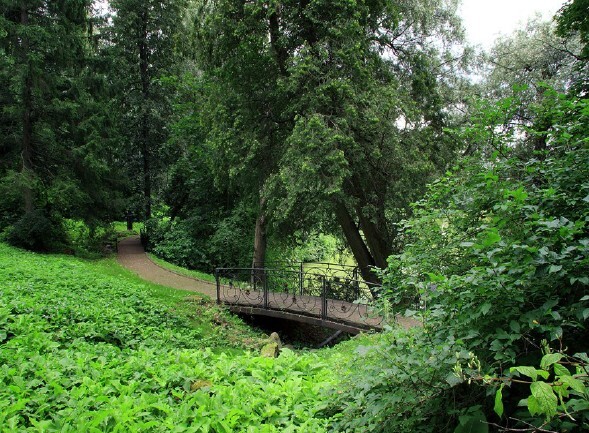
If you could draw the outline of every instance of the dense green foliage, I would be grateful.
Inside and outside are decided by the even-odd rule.
[[[419,302],[417,313],[424,319],[424,334],[416,340],[383,340],[372,348],[374,368],[386,372],[371,384],[367,394],[364,382],[351,393],[363,395],[356,408],[357,416],[345,417],[343,426],[356,427],[358,417],[370,418],[372,411],[387,423],[374,426],[370,431],[447,431],[460,419],[465,426],[474,420],[486,420],[511,428],[541,427],[550,431],[562,431],[574,427],[587,428],[589,421],[587,366],[589,299],[586,295],[589,284],[589,240],[586,233],[589,220],[589,149],[586,142],[589,111],[585,100],[570,100],[562,96],[551,110],[557,126],[548,135],[549,151],[529,160],[520,158],[516,148],[506,158],[496,153],[493,160],[472,159],[432,185],[426,197],[415,205],[415,216],[406,222],[404,232],[406,247],[401,255],[391,257],[389,267],[384,277],[389,289],[386,297],[399,303],[411,298]],[[489,383],[491,387],[501,386],[499,419],[493,412],[497,405],[484,388],[466,387],[462,380]],[[382,399],[400,404],[410,401],[422,403],[407,412],[393,406],[368,403]],[[558,390],[553,386],[564,386],[561,378],[574,375],[575,381]],[[547,365],[548,346],[559,356]],[[547,367],[562,359],[572,364],[558,364],[554,372]],[[530,381],[515,379],[522,374],[533,379],[530,398]],[[529,365],[540,367],[541,373],[530,373]],[[552,388],[537,377],[551,378]],[[443,415],[454,415],[454,424]]]
[[[194,297],[184,301],[185,293],[143,284],[109,260],[92,264],[66,257],[54,257],[25,253],[0,244],[0,401],[0,423],[2,431],[87,432],[93,431],[212,432],[243,432],[324,431],[328,421],[316,415],[323,405],[322,390],[328,388],[334,379],[325,361],[313,354],[296,354],[286,349],[278,359],[261,358],[250,352],[236,352],[233,348],[258,347],[259,338],[212,305]]]
[[[116,150],[105,146],[104,135],[108,125],[102,103],[106,82],[96,61],[96,46],[92,41],[95,19],[90,12],[92,2],[75,0],[56,2],[6,0],[0,3],[0,85],[3,90],[0,100],[1,131],[0,152],[0,230],[16,222],[26,214],[36,211],[36,215],[25,217],[58,228],[61,218],[80,218],[94,227],[119,212],[121,205],[119,193],[124,182],[116,164]],[[19,240],[22,236],[17,232],[13,237],[17,244],[33,248],[46,247],[53,239],[37,239],[28,244]],[[48,231],[47,238],[60,230]],[[20,225],[28,225],[27,220],[23,220]],[[56,236],[55,241],[63,240]]]
[[[240,208],[234,210],[224,218],[215,220],[215,214],[198,214],[186,218],[178,217],[172,220],[168,217],[159,218],[155,217],[146,222],[144,231],[147,236],[149,250],[163,259],[183,267],[211,272],[217,267],[238,266],[247,266],[251,263],[252,240],[251,228],[253,219],[252,214],[245,209]]]
[[[581,40],[584,44],[582,55],[585,60],[589,59],[589,19],[587,13],[589,9],[589,2],[586,0],[570,0],[560,9],[558,16],[558,32],[564,36],[569,36],[572,34],[578,34]]]
[[[363,336],[326,351],[300,354],[287,350],[275,361],[255,356],[259,337],[207,300],[139,282],[109,260],[90,263],[63,256],[43,256],[0,245],[0,431],[268,431],[400,432],[577,431],[588,430],[589,207],[588,0],[568,0],[551,24],[536,21],[500,40],[480,58],[478,83],[466,82],[470,48],[461,45],[462,34],[454,0],[352,1],[135,0],[83,1],[0,0],[0,236],[0,240],[30,250],[92,255],[108,253],[117,234],[112,224],[128,211],[143,222],[141,234],[151,252],[180,266],[209,272],[217,266],[246,266],[284,260],[319,261],[338,256],[342,262],[354,258],[366,279],[385,281],[379,300],[385,314],[406,312],[423,320],[423,327],[402,332],[394,327],[379,335]]]
[[[114,79],[112,89],[118,116],[117,125],[126,156],[124,164],[133,186],[128,206],[142,219],[150,219],[152,212],[152,200],[165,182],[159,176],[164,176],[172,158],[163,150],[168,134],[169,117],[171,110],[168,91],[162,83],[163,77],[173,74],[178,58],[179,36],[183,29],[183,17],[188,3],[183,0],[153,1],[115,0],[108,3],[112,11],[112,25],[104,28],[105,42],[101,54],[112,67],[111,75]]]
[[[369,265],[386,266],[386,256],[396,247],[394,222],[407,214],[409,204],[452,156],[457,144],[443,130],[456,120],[446,109],[457,102],[460,80],[457,72],[464,54],[453,46],[461,37],[454,2],[412,1],[397,5],[367,1],[341,2],[284,2],[273,4],[230,1],[196,2],[198,19],[195,24],[197,64],[202,74],[189,73],[174,81],[178,89],[177,120],[171,142],[182,147],[181,157],[174,171],[174,193],[168,195],[172,216],[183,214],[197,215],[211,229],[197,231],[214,243],[220,226],[242,231],[233,218],[236,212],[248,214],[255,262],[264,263],[267,247],[295,239],[300,232],[331,232],[345,239],[368,279],[372,277],[366,270]],[[220,214],[210,224],[203,211],[212,199]],[[210,179],[203,179],[203,169],[208,170]]]

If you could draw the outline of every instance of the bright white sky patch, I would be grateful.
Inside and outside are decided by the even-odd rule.
[[[480,45],[484,48],[490,48],[497,37],[501,35],[508,35],[515,29],[525,26],[529,18],[533,17],[536,13],[540,13],[544,19],[548,20],[552,18],[565,2],[565,0],[462,0],[462,5],[459,9],[467,33],[466,38],[469,43]]]

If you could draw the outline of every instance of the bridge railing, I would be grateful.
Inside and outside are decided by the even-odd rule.
[[[286,261],[266,261],[263,263],[254,263],[253,268],[281,269],[297,271],[301,273],[323,275],[329,278],[335,277],[353,279],[355,280],[360,279],[360,268],[356,266],[341,264],[326,262],[308,262]]]
[[[301,266],[297,269],[289,268],[220,268],[216,269],[217,291],[217,301],[223,304],[284,311],[297,314],[318,317],[324,320],[355,324],[366,327],[378,327],[381,321],[378,311],[374,304],[373,294],[379,285],[351,277],[344,273],[316,273],[314,268],[308,269]]]

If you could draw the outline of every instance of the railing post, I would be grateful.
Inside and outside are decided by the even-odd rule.
[[[304,295],[303,294],[303,289],[304,285],[303,278],[303,262],[300,263],[299,278],[299,286],[300,296]]]
[[[217,295],[217,304],[219,304],[221,303],[220,294],[220,279],[219,270],[217,267],[215,270],[216,287]]]
[[[263,274],[263,278],[262,282],[263,286],[264,308],[267,309],[269,308],[268,291],[268,287],[266,275],[266,268],[262,269]]]
[[[321,299],[322,303],[321,316],[322,320],[326,320],[327,318],[327,284],[326,277],[322,275],[322,294]]]

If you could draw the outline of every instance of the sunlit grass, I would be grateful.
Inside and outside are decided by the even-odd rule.
[[[193,278],[213,283],[216,282],[214,275],[208,274],[200,271],[187,269],[168,262],[155,256],[154,254],[148,253],[149,258],[155,263],[160,266],[164,268],[179,274]]]
[[[127,230],[127,223],[123,221],[117,221],[112,223],[115,231],[120,237],[139,235],[144,226],[142,222],[134,222],[132,226],[134,228],[131,230]]]

